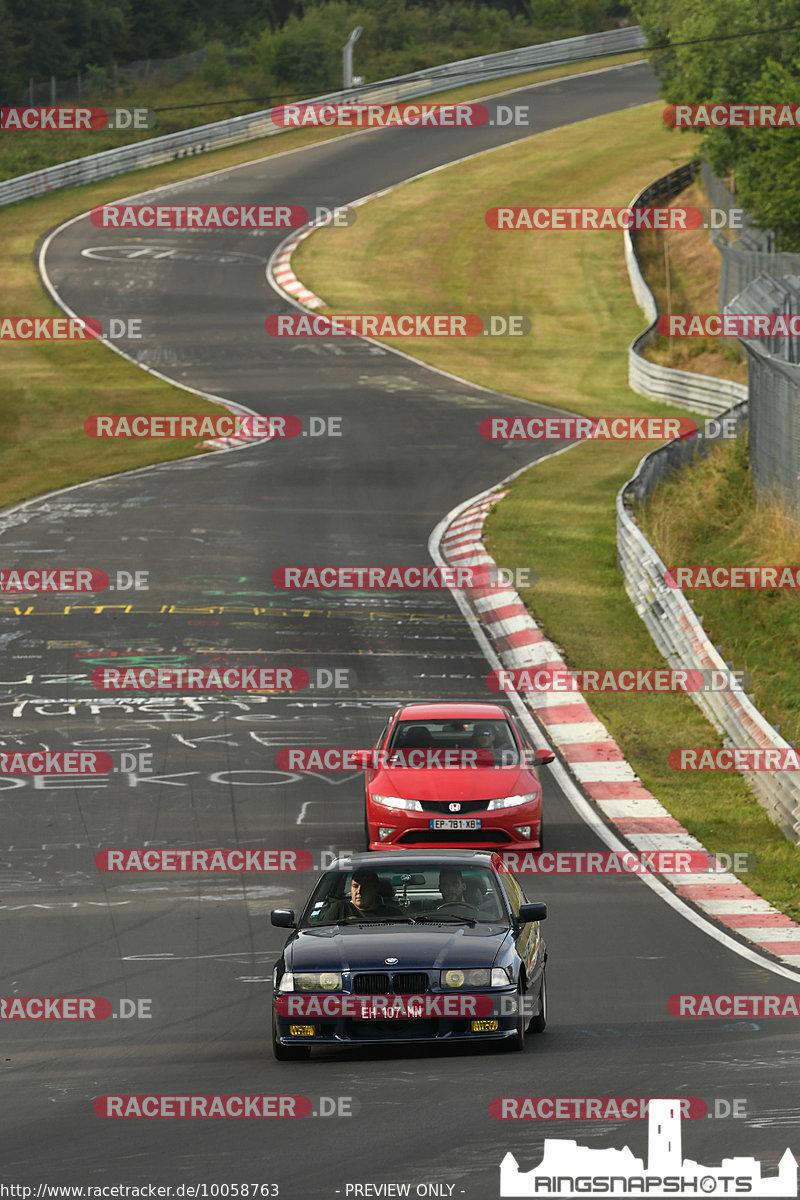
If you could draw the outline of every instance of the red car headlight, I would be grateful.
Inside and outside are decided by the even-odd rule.
[[[528,793],[530,794],[515,795],[493,800],[488,803],[488,811],[510,808],[534,802],[538,799],[538,793]]]

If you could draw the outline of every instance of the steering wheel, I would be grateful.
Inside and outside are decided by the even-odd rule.
[[[478,910],[476,906],[463,901],[447,902],[437,907],[437,912],[441,912],[448,913],[452,915],[468,917],[472,918],[477,916]]]

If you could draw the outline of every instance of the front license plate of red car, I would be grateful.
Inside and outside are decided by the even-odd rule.
[[[480,819],[430,819],[430,828],[437,830],[474,830],[482,828]]]

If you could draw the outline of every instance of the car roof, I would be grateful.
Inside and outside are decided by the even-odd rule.
[[[377,869],[389,867],[400,871],[408,862],[421,863],[429,859],[431,863],[444,862],[457,866],[491,866],[493,856],[493,852],[456,849],[432,849],[410,850],[373,851],[344,856],[329,866],[328,870],[347,870],[365,867]]]
[[[431,720],[441,720],[456,719],[469,720],[504,719],[510,715],[509,711],[502,705],[490,702],[446,702],[421,702],[404,705],[398,711],[398,719]]]

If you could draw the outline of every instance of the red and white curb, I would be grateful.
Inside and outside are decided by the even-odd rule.
[[[318,309],[325,306],[325,302],[308,289],[295,275],[290,264],[291,256],[300,244],[320,226],[313,225],[304,229],[287,243],[283,243],[269,265],[270,275],[281,291],[289,297],[309,309]]]
[[[643,785],[610,733],[578,692],[566,703],[562,693],[525,692],[521,699],[539,722],[557,753],[588,799],[636,851],[707,851]],[[758,896],[730,872],[661,875],[678,896],[696,906],[707,917],[734,932],[758,950],[772,954],[789,967],[800,968],[800,925]],[[468,595],[471,607],[504,666],[510,669],[538,666],[546,662],[568,669],[556,647],[542,633],[515,590],[509,588],[502,591],[472,590]],[[497,566],[482,544],[481,533],[489,509],[508,492],[499,491],[483,497],[463,511],[446,527],[439,544],[441,556],[448,564]]]

